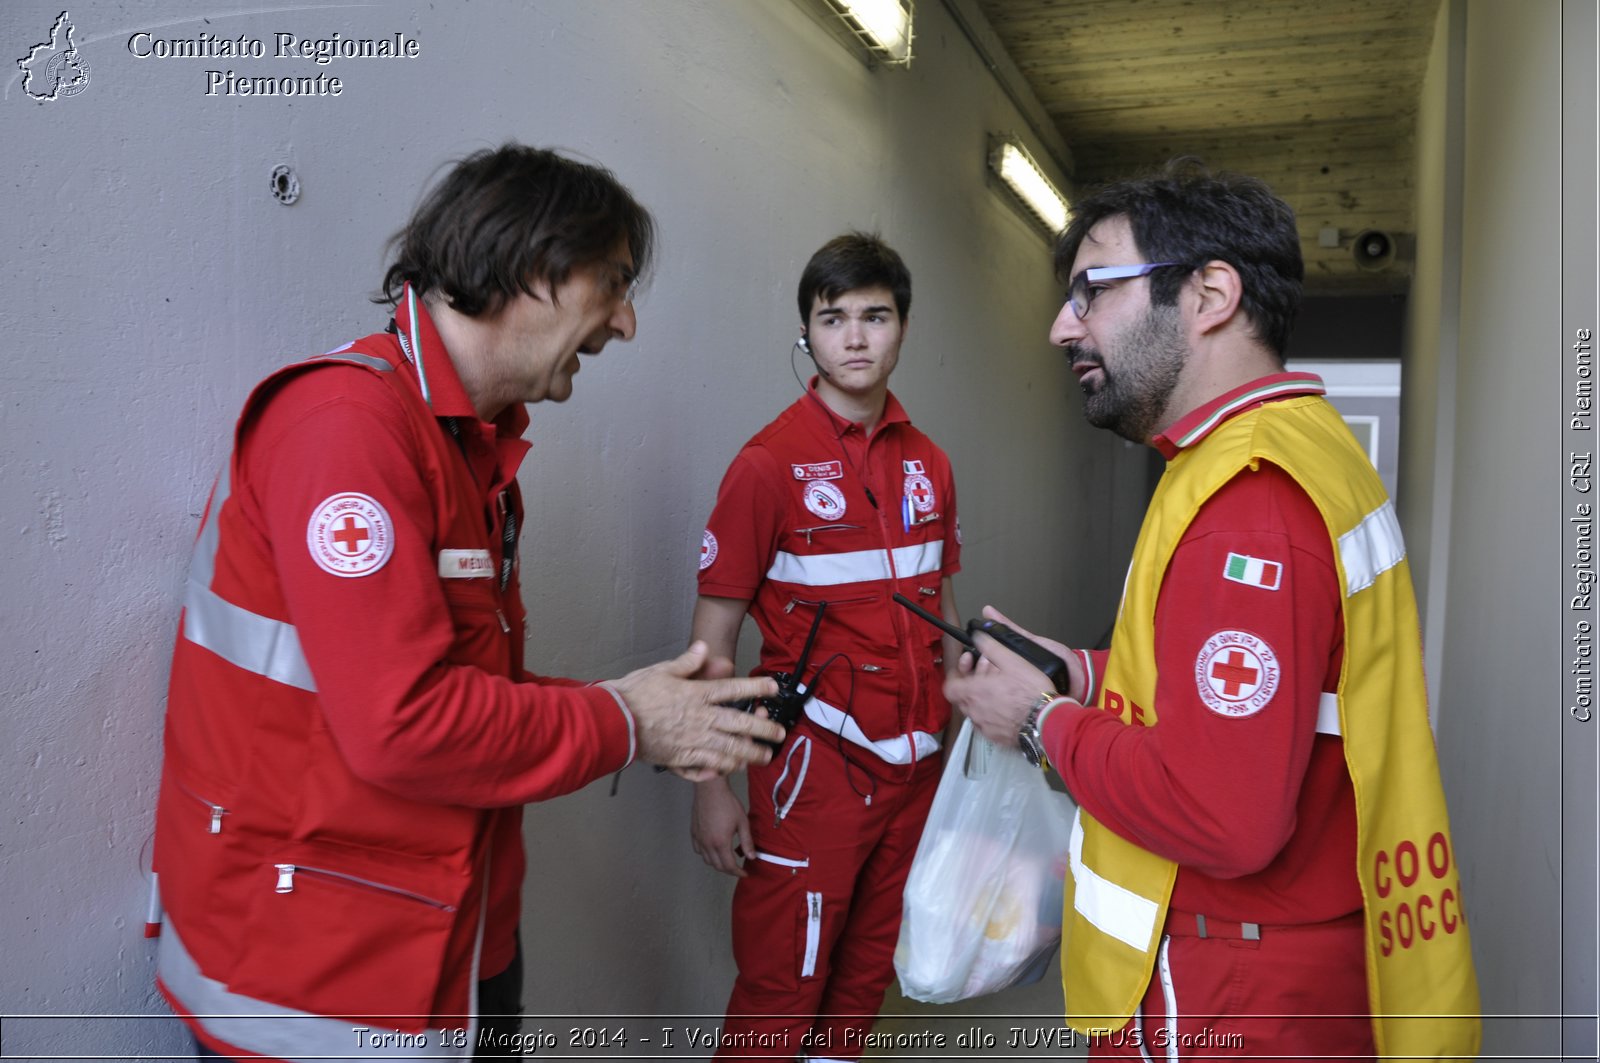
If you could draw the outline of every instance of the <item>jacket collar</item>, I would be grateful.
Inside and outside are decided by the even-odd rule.
[[[1151,440],[1152,444],[1169,462],[1183,450],[1198,444],[1222,424],[1231,418],[1270,401],[1301,395],[1324,395],[1324,382],[1316,374],[1283,372],[1264,376],[1234,389],[1187,413]]]

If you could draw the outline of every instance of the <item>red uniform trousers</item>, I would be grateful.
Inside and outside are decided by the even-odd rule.
[[[1170,913],[1149,988],[1132,1020],[1118,1032],[1090,1040],[1089,1058],[1165,1061],[1214,1059],[1293,1060],[1297,1063],[1327,1058],[1353,1063],[1376,1056],[1366,979],[1362,912],[1320,924],[1258,927],[1254,941],[1248,924],[1206,922],[1207,937],[1200,937],[1196,915]]]
[[[758,857],[747,861],[733,901],[733,950],[739,972],[729,1001],[718,1058],[857,1059],[892,975],[905,883],[940,776],[942,753],[910,768],[886,764],[868,752],[804,722],[769,764],[749,769],[749,818]]]

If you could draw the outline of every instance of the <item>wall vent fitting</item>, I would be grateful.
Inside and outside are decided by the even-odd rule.
[[[294,204],[300,196],[300,185],[297,176],[291,167],[284,165],[279,165],[272,170],[270,177],[270,186],[272,194],[280,203],[286,206]]]

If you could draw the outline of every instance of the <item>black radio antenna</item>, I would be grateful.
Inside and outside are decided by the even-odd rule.
[[[804,675],[819,626],[828,603],[824,601],[819,603],[814,619],[793,673],[796,692],[803,692],[806,688],[804,680]]]

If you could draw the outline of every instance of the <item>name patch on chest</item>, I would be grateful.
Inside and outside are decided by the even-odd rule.
[[[794,478],[801,481],[839,479],[843,474],[841,461],[836,460],[822,463],[801,464],[797,463],[792,465]]]
[[[490,552],[485,549],[444,549],[439,552],[438,559],[439,577],[444,578],[468,579],[479,578],[490,578],[495,575],[495,567]]]

